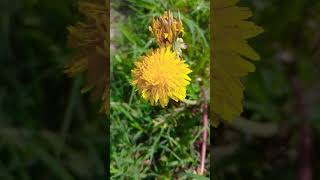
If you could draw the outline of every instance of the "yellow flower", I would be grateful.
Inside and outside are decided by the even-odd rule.
[[[184,29],[181,21],[180,18],[177,20],[173,18],[171,11],[165,11],[163,15],[156,19],[153,17],[151,25],[149,28],[150,32],[154,35],[157,42],[160,46],[165,46],[172,45],[178,37],[184,33]]]
[[[134,64],[136,67],[132,70],[132,74],[133,78],[132,85],[136,85],[138,89],[142,95],[142,97],[151,103],[151,105],[156,105],[159,100],[161,106],[163,107],[167,106],[170,97],[177,102],[186,98],[186,87],[189,83],[190,79],[188,75],[191,71],[188,65],[174,52],[168,47],[161,47],[144,56]]]

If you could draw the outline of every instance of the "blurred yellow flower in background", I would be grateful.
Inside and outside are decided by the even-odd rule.
[[[142,97],[151,103],[151,105],[156,105],[159,100],[161,106],[164,107],[168,104],[170,98],[176,101],[185,99],[186,95],[186,87],[189,83],[190,79],[188,75],[191,71],[188,65],[174,52],[168,47],[161,47],[153,51],[145,56],[142,56],[135,64],[136,67],[132,70],[132,74],[133,78],[132,85],[136,85],[142,96]]]
[[[72,77],[84,72],[87,72],[87,81],[86,86],[80,92],[86,92],[91,90],[91,97],[94,99],[101,99],[102,103],[101,111],[108,114],[109,103],[108,99],[109,89],[108,85],[109,77],[109,30],[108,26],[109,22],[109,14],[108,1],[93,0],[89,2],[83,1],[79,3],[79,11],[85,15],[85,20],[76,24],[76,25],[68,27],[69,34],[68,37],[68,47],[74,49],[75,52],[65,67],[65,73]]]

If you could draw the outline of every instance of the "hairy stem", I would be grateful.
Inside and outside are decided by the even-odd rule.
[[[208,112],[208,106],[206,102],[205,102],[203,106],[203,114],[202,118],[203,122],[203,134],[202,132],[203,137],[201,149],[201,160],[199,174],[202,175],[204,171],[205,167],[206,153],[206,149],[207,133],[208,117],[207,110]]]

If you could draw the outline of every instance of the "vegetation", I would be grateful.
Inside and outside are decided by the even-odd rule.
[[[197,172],[200,162],[200,149],[202,126],[202,104],[206,102],[200,89],[208,90],[209,80],[209,35],[208,26],[209,16],[209,1],[200,0],[184,1],[180,0],[176,1],[144,0],[130,1],[113,1],[111,6],[114,11],[111,12],[111,30],[114,34],[111,41],[113,48],[111,54],[111,93],[110,97],[111,109],[110,115],[111,123],[110,131],[111,139],[111,161],[110,165],[111,179],[125,178],[140,179],[146,178],[153,179],[171,179],[175,178],[184,179],[191,177]],[[161,16],[166,10],[171,10],[176,18],[180,14],[185,30],[184,40],[188,47],[183,52],[183,57],[193,72],[189,74],[191,78],[191,83],[187,88],[187,101],[177,103],[171,100],[166,109],[159,106],[152,106],[142,98],[136,89],[129,83],[132,79],[131,74],[135,61],[142,55],[148,52],[148,49],[158,47],[148,28],[153,17]],[[209,161],[207,160],[205,175],[209,176]],[[207,159],[209,158],[209,153],[207,153]]]
[[[212,153],[213,159],[211,163],[214,167],[214,178],[219,180],[230,179],[241,180],[256,179],[260,180],[279,179],[287,180],[295,179],[304,180],[319,179],[319,163],[317,159],[319,152],[319,105],[320,101],[319,92],[319,37],[320,7],[319,1],[296,0],[292,1],[288,0],[254,1],[244,0],[239,4],[253,10],[254,16],[251,20],[263,28],[264,32],[249,42],[260,53],[261,61],[257,62],[256,72],[251,74],[244,80],[245,92],[244,112],[241,119],[237,119],[233,123],[220,126],[213,130],[213,149]]]
[[[105,161],[107,150],[106,116],[98,116],[99,106],[89,101],[88,95],[80,95],[80,89],[85,81],[81,76],[73,80],[64,75],[64,66],[72,50],[66,48],[67,31],[66,27],[80,20],[81,16],[78,12],[77,1],[69,0],[48,0],[44,1],[20,0],[12,1],[1,1],[0,10],[1,23],[0,27],[0,54],[1,58],[0,85],[0,179],[8,180],[19,179],[31,180],[54,179],[63,179],[67,180],[78,179],[105,179],[107,166]]]
[[[0,2],[0,179],[8,180],[21,179],[26,180],[61,179],[65,180],[82,179],[163,179],[207,179],[210,175],[212,179],[224,180],[307,179],[306,174],[312,174],[312,179],[319,179],[320,165],[318,161],[320,129],[319,62],[320,52],[319,44],[320,4],[318,0],[241,0],[238,6],[251,8],[253,16],[250,20],[264,29],[264,33],[249,40],[249,44],[260,54],[261,61],[255,63],[257,71],[242,79],[245,90],[243,112],[241,117],[229,123],[220,123],[217,128],[207,128],[211,141],[206,157],[205,173],[201,176],[196,176],[200,163],[200,158],[203,105],[211,101],[205,97],[209,90],[209,0],[133,0],[111,1],[111,19],[110,118],[98,112],[102,105],[90,100],[90,94],[80,94],[81,88],[86,84],[86,76],[78,75],[73,80],[64,73],[66,63],[75,50],[67,48],[68,26],[73,25],[85,18],[78,10],[78,0],[9,0]],[[167,107],[152,106],[144,100],[130,83],[132,79],[131,72],[138,57],[147,53],[149,49],[158,47],[148,28],[153,16],[162,15],[165,10],[171,10],[177,17],[179,13],[185,29],[184,41],[189,46],[183,52],[183,57],[190,66],[191,83],[187,88],[187,100],[183,102],[170,101]]]

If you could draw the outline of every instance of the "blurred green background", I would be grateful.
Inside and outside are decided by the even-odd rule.
[[[246,180],[250,179],[259,180],[266,180],[275,179],[290,180],[294,179],[303,180],[320,179],[319,147],[320,135],[320,61],[320,0],[271,0],[267,1],[261,0],[241,0],[239,5],[249,7],[253,12],[254,16],[251,20],[264,28],[265,32],[249,41],[261,56],[261,61],[257,63],[257,71],[251,74],[244,80],[246,89],[245,109],[241,119],[237,120],[230,124],[223,125],[216,129],[212,129],[212,154],[213,178],[220,180]]]
[[[89,96],[80,94],[80,89],[83,85],[84,78],[69,79],[63,72],[63,67],[71,50],[66,49],[67,26],[72,25],[83,18],[78,12],[77,0],[0,0],[0,7],[0,97],[0,179],[6,180],[15,179],[69,179],[105,179],[107,166],[106,159],[108,134],[106,130],[107,118],[98,114],[99,109],[98,105],[89,101]]]

